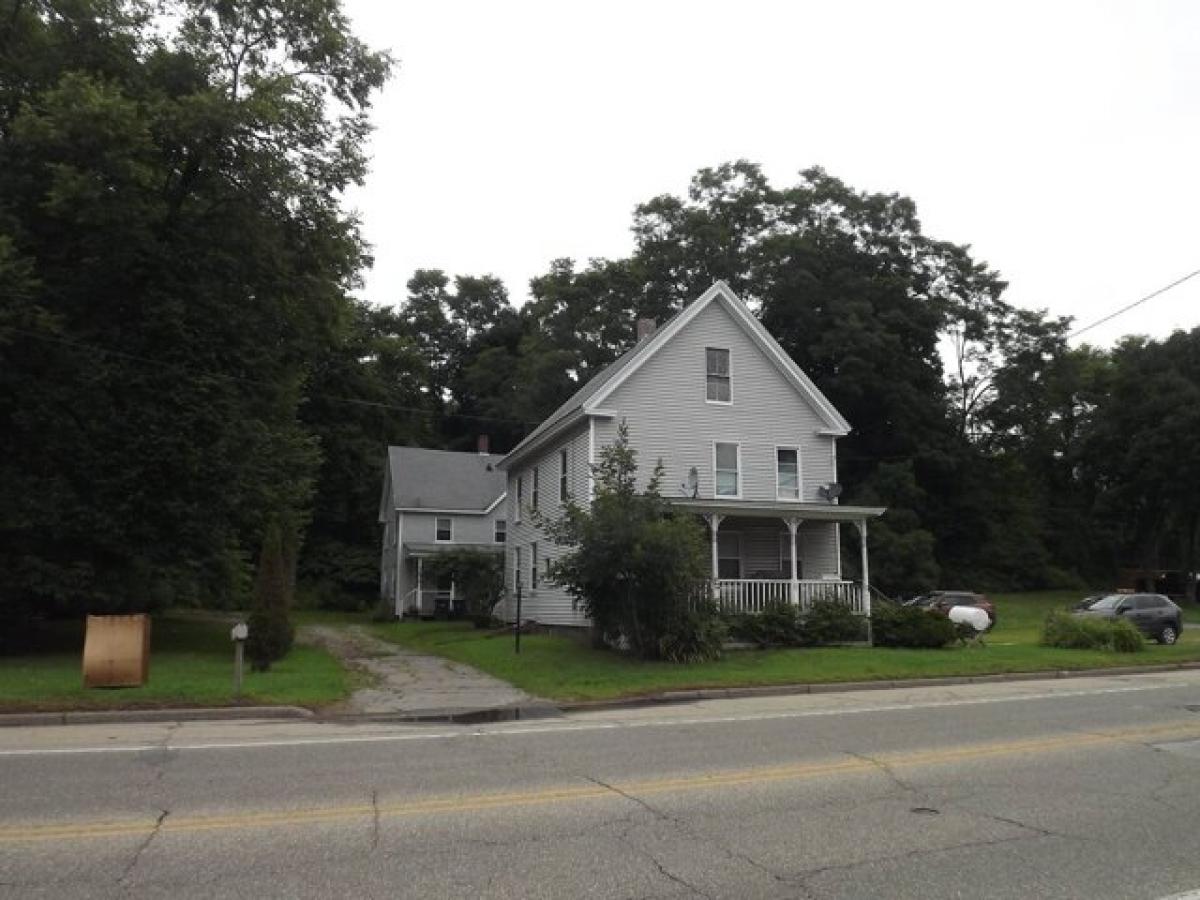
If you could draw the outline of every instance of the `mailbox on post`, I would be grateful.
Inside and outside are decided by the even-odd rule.
[[[231,638],[234,643],[235,649],[233,694],[235,699],[240,698],[243,677],[244,645],[248,635],[248,625],[243,622],[238,622],[231,630]]]

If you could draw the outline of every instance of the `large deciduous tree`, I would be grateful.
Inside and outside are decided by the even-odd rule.
[[[0,340],[0,430],[7,436],[0,466],[0,601],[25,608],[139,608],[158,600],[225,602],[248,584],[249,561],[270,515],[301,525],[310,502],[320,449],[297,418],[312,360],[340,329],[348,311],[347,295],[366,259],[356,223],[340,206],[341,191],[364,177],[368,102],[387,74],[390,61],[355,38],[336,0],[165,0],[6,0],[0,3]]]

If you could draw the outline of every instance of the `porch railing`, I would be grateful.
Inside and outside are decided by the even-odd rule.
[[[740,613],[760,613],[771,606],[791,602],[791,581],[784,579],[718,579],[716,595],[719,607],[723,612]],[[799,606],[807,610],[816,601],[836,602],[848,606],[852,611],[862,614],[864,610],[861,587],[858,583],[840,580],[801,580],[797,582]]]

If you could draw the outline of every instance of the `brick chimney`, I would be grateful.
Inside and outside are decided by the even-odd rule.
[[[479,455],[489,455],[489,436],[485,434],[481,434],[477,436],[477,451]]]
[[[637,340],[639,342],[653,334],[656,329],[656,320],[652,318],[638,318],[636,326]]]

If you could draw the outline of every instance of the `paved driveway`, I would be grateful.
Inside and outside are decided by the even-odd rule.
[[[302,639],[323,647],[341,658],[351,667],[367,674],[372,684],[355,691],[348,700],[327,711],[346,714],[374,715],[479,710],[513,706],[540,701],[510,684],[483,673],[473,667],[434,656],[410,651],[376,637],[360,626],[310,625],[301,630]]]

